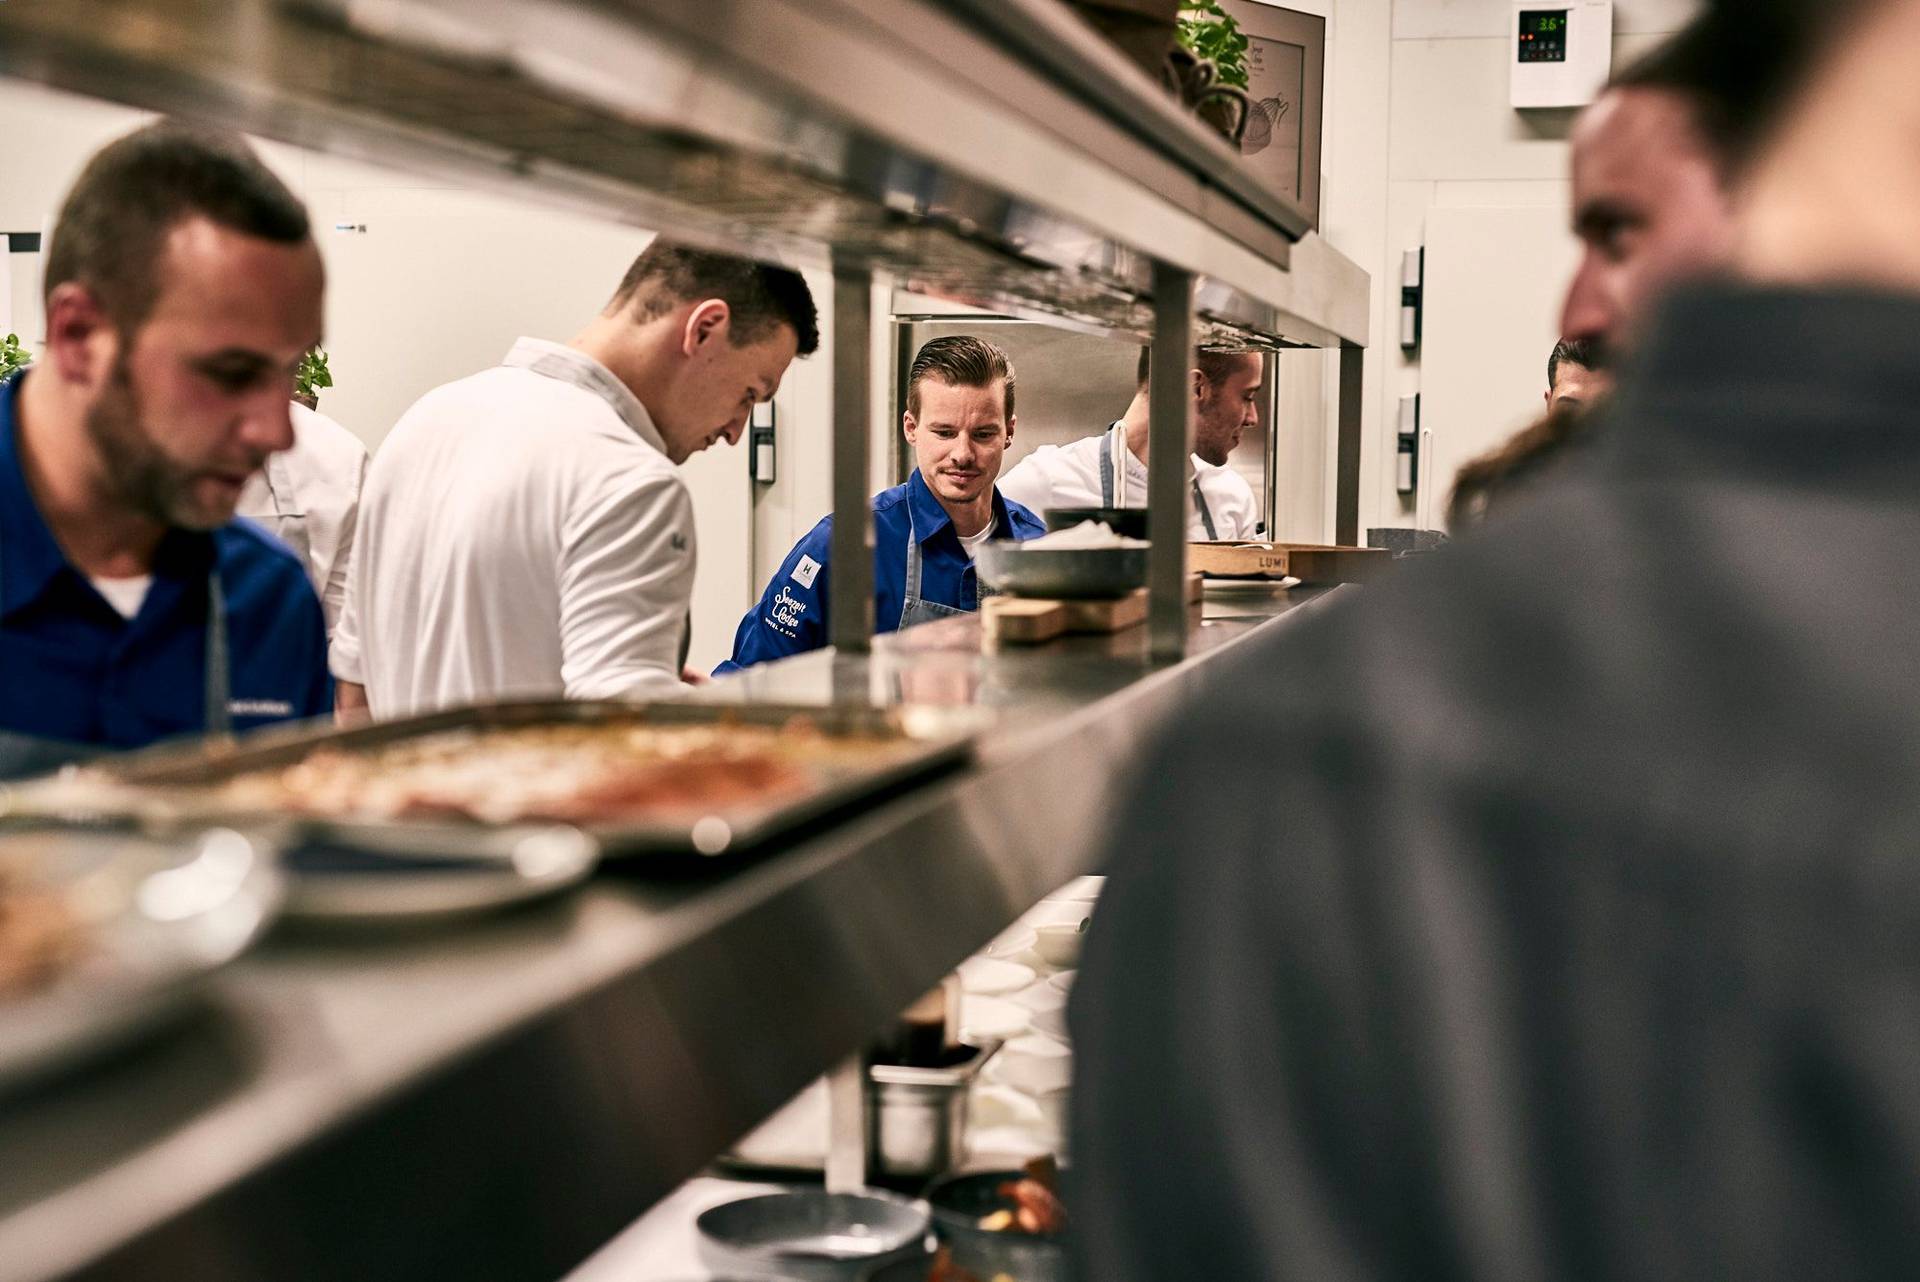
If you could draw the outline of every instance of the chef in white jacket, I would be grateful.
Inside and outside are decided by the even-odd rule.
[[[236,513],[266,527],[300,556],[321,602],[329,635],[335,631],[344,607],[349,566],[362,488],[368,467],[368,451],[358,437],[331,418],[297,402],[290,409],[295,444],[289,449],[270,455],[262,470],[255,472],[241,492]]]
[[[1247,429],[1256,426],[1264,366],[1260,353],[1199,350],[1190,374],[1194,401],[1194,455],[1191,463],[1190,506],[1187,536],[1192,540],[1249,540],[1265,534],[1258,502],[1249,483],[1228,462]],[[1060,508],[1145,508],[1147,504],[1148,412],[1148,352],[1142,349],[1135,395],[1124,416],[1103,433],[1062,446],[1041,446],[1000,479],[999,489],[1006,498],[1042,514]]]
[[[818,346],[817,316],[806,285],[796,272],[655,240],[636,260],[604,309],[567,343],[522,337],[496,366],[430,391],[402,416],[372,462],[363,499],[344,618],[332,641],[331,660],[343,714],[364,707],[380,719],[461,704],[521,698],[597,698],[673,692],[679,687],[696,554],[692,500],[677,468],[693,454],[721,441],[737,442],[754,403],[771,399],[790,361]]]

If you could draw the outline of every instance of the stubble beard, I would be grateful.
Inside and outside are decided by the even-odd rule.
[[[90,441],[97,452],[111,496],[121,506],[159,524],[195,530],[211,530],[225,524],[233,514],[207,512],[191,499],[191,475],[162,452],[144,426],[142,409],[124,353],[117,360],[108,384],[86,415],[85,424]]]

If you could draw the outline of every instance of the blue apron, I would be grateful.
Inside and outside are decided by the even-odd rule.
[[[1116,507],[1116,471],[1113,439],[1122,426],[1117,423],[1110,427],[1101,444],[1100,461],[1102,492],[1102,506],[1111,509]],[[1218,541],[1218,532],[1196,474],[1192,479],[1192,491],[1197,511],[1208,541]]]

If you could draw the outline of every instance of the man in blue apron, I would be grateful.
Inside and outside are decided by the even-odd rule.
[[[0,776],[25,775],[101,749],[139,747],[163,738],[325,714],[330,702],[322,612],[298,558],[260,529],[232,518],[242,487],[270,454],[291,444],[289,405],[294,367],[320,336],[323,270],[303,206],[238,140],[162,122],[111,144],[92,160],[69,195],[52,236],[45,279],[46,349],[29,369],[0,389]]]
[[[1197,350],[1190,376],[1193,397],[1194,451],[1190,463],[1188,540],[1239,541],[1261,537],[1265,528],[1252,487],[1229,462],[1246,431],[1257,426],[1264,367],[1259,352]],[[1006,497],[1042,514],[1061,508],[1145,508],[1147,500],[1148,400],[1148,357],[1143,348],[1137,372],[1136,393],[1124,416],[1099,436],[1086,437],[1064,446],[1041,446],[1011,470],[1000,486]]]
[[[873,500],[876,628],[880,634],[977,609],[981,592],[973,561],[977,548],[991,539],[1028,539],[1045,532],[1043,523],[1024,506],[1005,500],[994,486],[1015,427],[1015,373],[1003,350],[977,337],[962,335],[932,339],[919,350],[910,370],[902,432],[915,454],[916,468],[906,483],[883,492]],[[829,515],[811,530],[787,556],[760,600],[740,622],[732,657],[717,667],[715,675],[826,646],[831,519]]]

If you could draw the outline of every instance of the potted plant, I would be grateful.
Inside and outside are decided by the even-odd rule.
[[[316,410],[319,390],[333,386],[327,355],[323,349],[317,346],[305,354],[297,368],[294,395],[294,399],[308,408]]]
[[[1177,32],[1179,48],[1168,61],[1168,83],[1189,107],[1237,146],[1245,130],[1251,107],[1247,92],[1249,84],[1247,57],[1250,42],[1233,17],[1215,0],[1181,0]]]
[[[0,344],[0,384],[4,383],[20,370],[25,368],[32,361],[32,352],[22,344],[16,334],[8,333]]]

